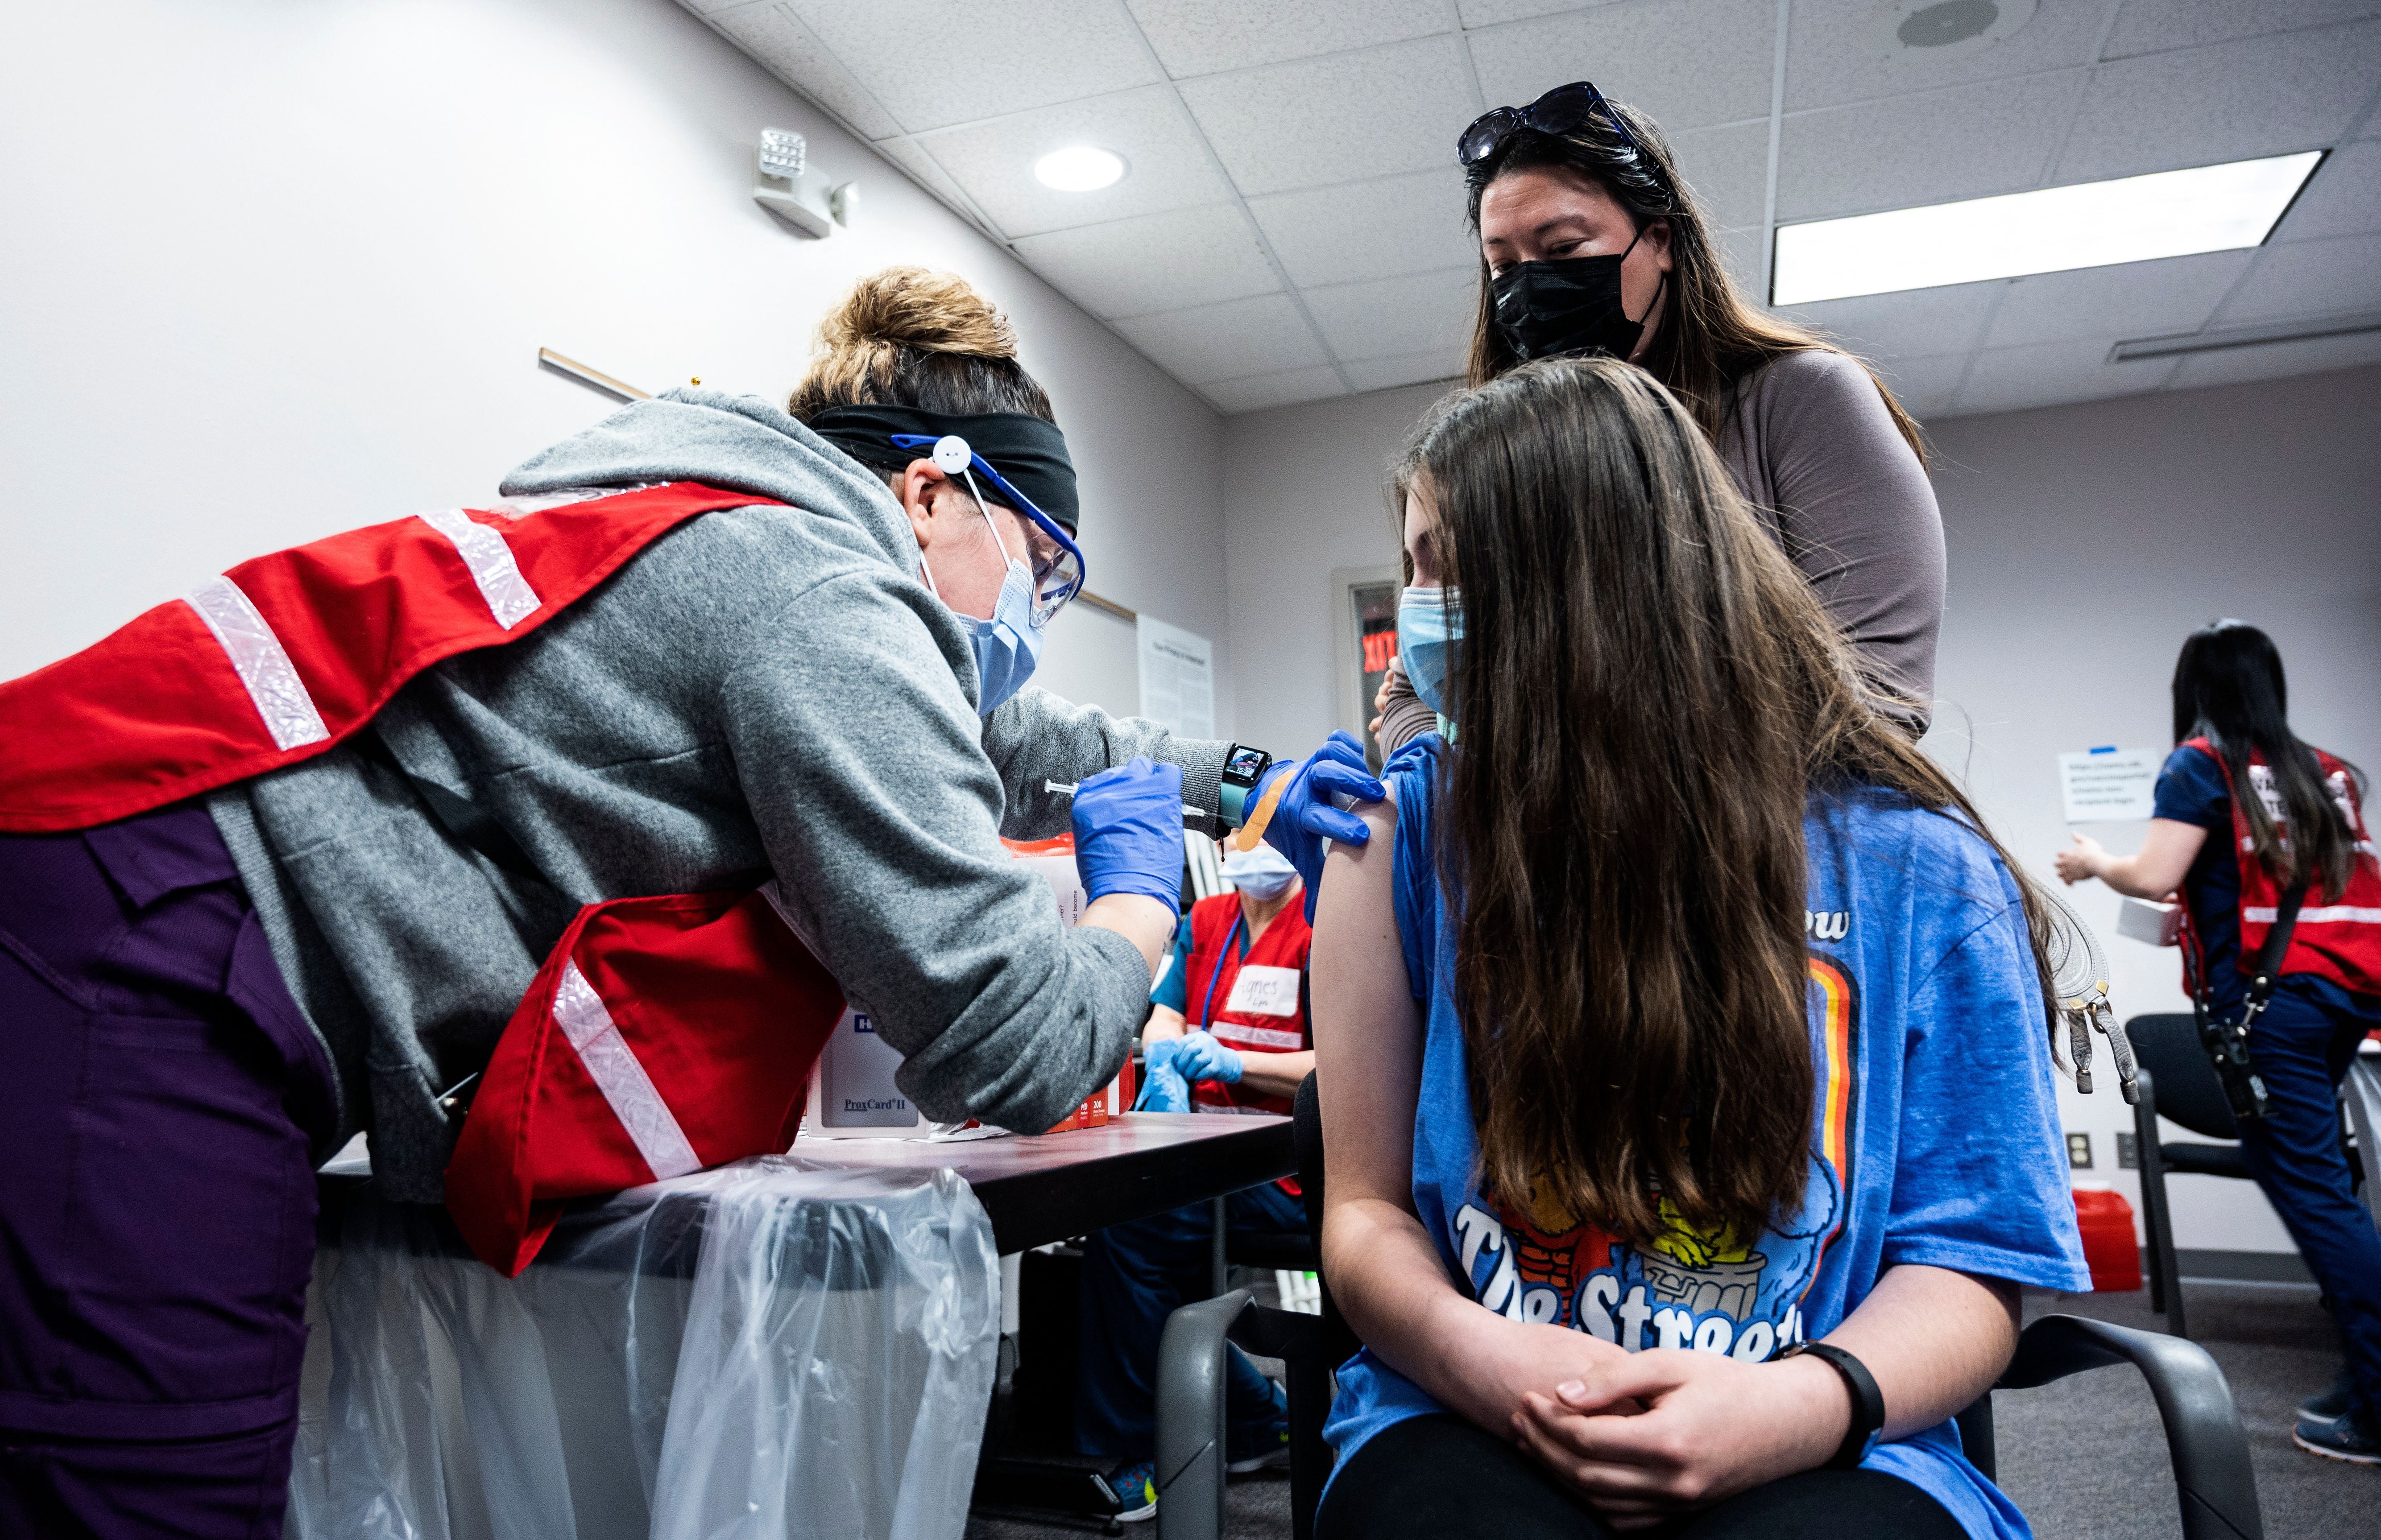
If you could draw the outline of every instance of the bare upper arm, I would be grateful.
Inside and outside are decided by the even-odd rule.
[[[1311,953],[1314,1045],[1323,1123],[1330,1168],[1329,1206],[1364,1198],[1384,1199],[1410,1209],[1412,1132],[1422,1068],[1423,1018],[1410,988],[1395,913],[1393,876],[1397,817],[1394,798],[1357,808],[1374,833],[1362,848],[1336,844],[1327,859]]]
[[[2136,893],[2160,898],[2178,890],[2204,843],[2209,832],[2201,826],[2178,820],[2154,818],[2150,822],[2142,850],[2131,859],[2131,875]]]

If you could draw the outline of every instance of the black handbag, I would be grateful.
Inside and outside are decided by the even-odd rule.
[[[2255,958],[2238,1021],[2215,1021],[2210,1003],[2210,992],[2204,966],[2192,1004],[2199,1037],[2223,1087],[2236,1122],[2262,1120],[2268,1114],[2268,1093],[2251,1060],[2249,1049],[2250,1028],[2271,1000],[2278,980],[2278,968],[2288,948],[2307,890],[2303,880],[2288,889],[2277,906],[2276,920]]]

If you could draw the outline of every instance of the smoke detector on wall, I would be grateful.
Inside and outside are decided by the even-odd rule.
[[[1873,14],[1871,36],[1880,54],[1890,62],[1945,61],[1992,47],[2021,29],[2036,12],[2038,0],[1882,0]]]

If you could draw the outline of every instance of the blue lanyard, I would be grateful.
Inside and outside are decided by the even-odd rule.
[[[1227,962],[1234,958],[1234,947],[1245,920],[1245,913],[1237,913],[1232,928],[1227,934],[1221,953],[1211,971],[1210,981],[1203,1000],[1199,1025],[1207,1029],[1212,1024],[1212,998]]]

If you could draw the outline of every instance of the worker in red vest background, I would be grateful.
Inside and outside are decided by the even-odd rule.
[[[385,1197],[450,1205],[479,1254],[509,1272],[527,1259],[555,1203],[784,1146],[803,1073],[847,1000],[906,1056],[897,1083],[929,1116],[1045,1129],[1117,1071],[1177,921],[1185,807],[1235,818],[1283,786],[1267,836],[1316,870],[1319,839],[1364,837],[1324,794],[1382,794],[1335,749],[1301,763],[1075,706],[1028,686],[1048,619],[1082,586],[1075,473],[1046,394],[1021,367],[1007,319],[957,277],[897,268],[867,278],[826,317],[810,370],[785,405],[693,389],[635,404],[514,470],[496,506],[397,519],[241,564],[38,673],[0,685],[0,1056],[10,1091],[0,1143],[0,1535],[278,1535],[292,1450],[316,1212],[314,1167],[361,1131]],[[1089,903],[1073,928],[1000,843],[1071,831]],[[755,1032],[706,1038],[710,1001]],[[1070,805],[1043,782],[1082,782]]]
[[[1234,891],[1195,903],[1156,986],[1143,1038],[1146,1066],[1140,1110],[1288,1114],[1299,1085],[1314,1067],[1306,997],[1311,934],[1298,870],[1270,845],[1227,855],[1222,872]],[[1129,1522],[1154,1515],[1154,1388],[1160,1334],[1173,1308],[1205,1292],[1212,1255],[1213,1206],[1199,1204],[1103,1231],[1087,1243],[1081,1299],[1077,1437],[1080,1451],[1130,1462],[1113,1479]],[[1227,1469],[1253,1470],[1286,1454],[1288,1436],[1283,1392],[1234,1347],[1227,1380]],[[1309,1230],[1296,1182],[1286,1180],[1232,1194],[1226,1203],[1228,1233],[1304,1237]]]

